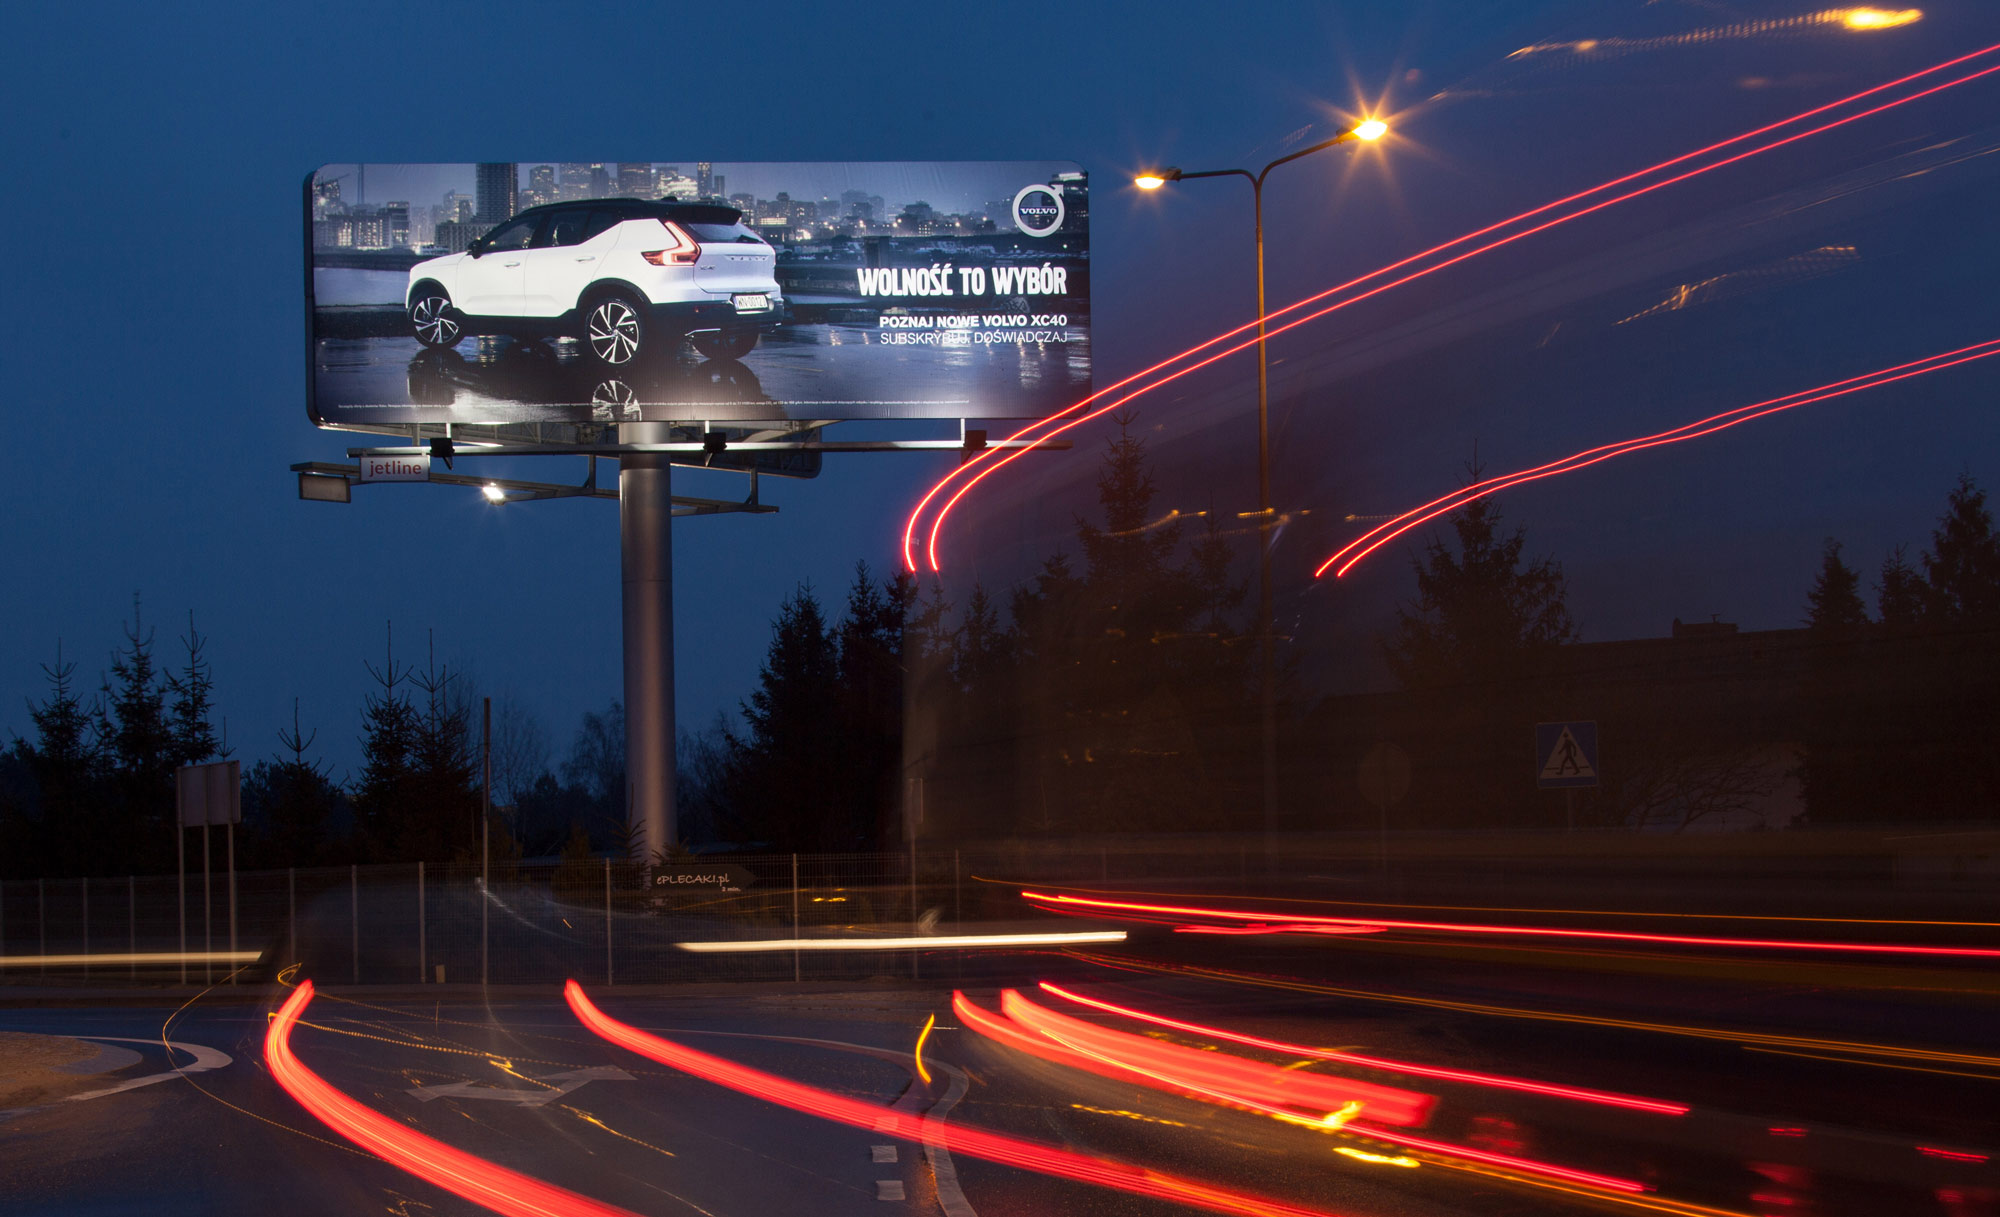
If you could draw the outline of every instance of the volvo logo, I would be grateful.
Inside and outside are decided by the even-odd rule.
[[[1012,208],[1014,221],[1021,232],[1034,237],[1044,237],[1054,234],[1062,226],[1065,216],[1065,207],[1060,190],[1044,184],[1032,184],[1019,191],[1015,197]]]

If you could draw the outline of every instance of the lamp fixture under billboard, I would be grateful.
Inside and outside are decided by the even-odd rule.
[[[322,166],[306,182],[310,322],[309,414],[318,425],[367,430],[438,424],[705,422],[896,418],[1026,418],[1047,416],[1090,394],[1088,176],[1069,161],[912,163],[703,163],[693,178],[664,163],[367,164]]]

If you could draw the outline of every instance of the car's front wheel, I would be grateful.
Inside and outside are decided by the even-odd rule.
[[[647,350],[648,326],[644,313],[637,303],[624,295],[614,294],[601,297],[587,307],[585,314],[585,345],[594,359],[609,366],[622,366],[630,363]]]
[[[423,346],[431,348],[449,348],[455,346],[463,335],[462,327],[452,314],[450,298],[440,288],[432,287],[419,292],[410,303],[408,313],[414,336]]]
[[[750,353],[758,343],[760,333],[753,329],[699,333],[691,336],[691,342],[701,355],[709,359],[738,360]]]

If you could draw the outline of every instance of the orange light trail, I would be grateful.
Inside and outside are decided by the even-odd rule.
[[[1490,250],[1650,192],[2000,71],[2000,66],[1981,70],[1634,190],[1489,243],[1274,328],[1268,322],[1424,260],[1535,217],[1673,167],[2000,51],[1998,43],[1725,139],[1572,194],[1447,241],[1265,314],[1267,338]],[[1009,441],[1046,440],[1100,416],[1146,392],[1256,344],[1257,339],[1239,343],[1132,391],[1116,400],[1053,426],[1066,416],[1210,348],[1257,328],[1254,320],[1162,360],[1088,396],[1047,419],[1036,420],[1009,437]],[[925,551],[930,570],[940,570],[937,547],[945,519],[970,489],[1032,448],[986,449],[938,480],[912,509],[903,532],[902,555],[906,570],[918,571],[914,550],[915,532],[926,510],[950,486],[964,476],[965,482],[941,507],[932,523]]]
[[[1225,1053],[1202,1051],[1122,1032],[1060,1014],[1028,1001],[1012,989],[1002,992],[1002,1013],[1029,1031],[1135,1072],[1142,1072],[1173,1087],[1197,1090],[1296,1121],[1302,1111],[1310,1123],[1319,1123],[1323,1113],[1338,1111],[1357,1100],[1372,1121],[1408,1126],[1421,1126],[1436,1103],[1434,1096],[1346,1078],[1293,1071]]]
[[[1358,1119],[1362,1112],[1392,1119],[1400,1113],[1371,1099],[1335,1098],[1341,1108],[1324,1118],[1309,1118],[1274,1104],[1328,1103],[1328,1096],[1341,1090],[1283,1093],[1261,1079],[1258,1070],[1298,1081],[1332,1082],[1336,1079],[1287,1072],[1246,1061],[1160,1043],[1053,1014],[1009,991],[1002,992],[1003,1009],[1015,1025],[1014,1034],[996,1037],[1019,1048],[1025,1035],[1023,1027],[1056,1044],[1146,1081],[1327,1132],[1347,1131],[1446,1156],[1620,1193],[1638,1193],[1651,1190],[1646,1184],[1528,1159],[1429,1140]],[[965,1024],[988,1035],[1000,1021],[955,992],[954,1008]],[[1046,1059],[1060,1059],[1033,1047],[1027,1050]],[[1431,1096],[1420,1096],[1427,1112]]]
[[[1701,438],[1761,418],[1998,355],[2000,339],[1993,339],[1720,413],[1667,431],[1590,448],[1536,467],[1485,479],[1398,515],[1350,542],[1315,569],[1315,578],[1339,564],[1334,576],[1342,577],[1366,557],[1398,537],[1477,498],[1518,485],[1574,472],[1622,455]]]
[[[2000,1070],[2000,1057],[1892,1045],[1820,1039],[1735,1029],[1612,1018],[1554,1010],[1502,1006],[1401,993],[1349,988],[1280,977],[1187,965],[1162,965],[1127,957],[1094,956],[1078,951],[1075,957],[1108,969],[1195,977],[1216,982],[1456,1012],[1480,1016],[1598,1027],[1735,1043],[1746,1051],[1811,1056],[1805,1049],[1848,1054],[1812,1057],[1839,1063],[1895,1068],[1916,1068],[1885,1061],[1862,1060],[1857,1057],[1886,1057],[1896,1061],[1919,1060]],[[2000,1080],[1992,1075],[1961,1074],[1986,1080]]]
[[[1133,1194],[1159,1198],[1213,1211],[1250,1217],[1329,1217],[1326,1213],[1027,1140],[903,1112],[843,1096],[704,1053],[612,1019],[597,1008],[572,979],[563,988],[569,1006],[586,1028],[610,1043],[712,1083],[812,1115],[914,1142],[938,1144],[956,1153]]]
[[[1021,894],[1028,899],[1058,906],[1155,914],[1171,917],[1205,917],[1242,922],[1246,921],[1283,923],[1271,932],[1318,932],[1316,927],[1326,927],[1338,934],[1355,925],[1428,932],[1570,938],[1597,941],[1631,941],[1666,945],[1977,958],[2000,958],[2000,949],[1866,943],[1845,943],[1672,935],[1617,931],[1410,921],[1375,918],[1337,918],[1313,916],[1280,916],[1231,910],[1145,904],[1025,891]]]
[[[1819,924],[1849,924],[1908,927],[1918,926],[1987,929],[2000,929],[2000,922],[1989,921],[1894,919],[1705,912],[1695,913],[1684,912],[1475,905],[1450,905],[1341,900],[1323,898],[1291,897],[1292,902],[1320,906],[1416,909],[1431,911],[1468,911],[1488,913],[1721,921],[1785,922]],[[1154,896],[1173,895],[1167,892],[1121,889],[1121,894]],[[972,880],[1011,887],[1010,881],[973,875]],[[1057,890],[1095,891],[1099,889],[1069,884]]]
[[[508,1217],[637,1217],[630,1210],[610,1205],[512,1170],[450,1146],[418,1132],[362,1104],[329,1084],[299,1061],[289,1045],[289,1034],[314,993],[311,980],[303,981],[273,1017],[265,1041],[265,1060],[275,1081],[302,1106],[339,1135],[396,1166],[457,1195]]]
[[[1688,1105],[1567,1086],[1417,1064],[1281,1042],[1184,1022],[1090,998],[1047,982],[1040,982],[1039,987],[1056,996],[1121,1016],[1202,1036],[1232,1041],[1288,1055],[1310,1057],[1435,1078],[1677,1116],[1688,1113]]]

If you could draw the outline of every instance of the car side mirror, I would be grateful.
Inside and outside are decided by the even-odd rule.
[[[485,248],[485,242],[483,238],[472,240],[465,251],[474,258],[481,256]]]

